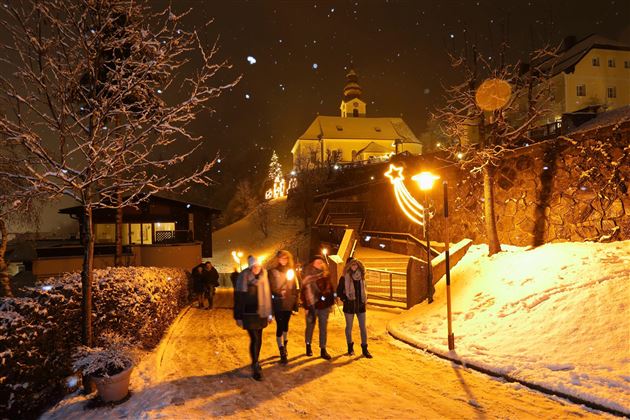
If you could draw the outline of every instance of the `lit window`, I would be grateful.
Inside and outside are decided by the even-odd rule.
[[[595,66],[600,66],[600,62],[599,57],[595,57],[593,58],[592,59],[592,65]]]
[[[615,98],[617,97],[616,92],[616,87],[608,87],[607,90],[607,98]]]
[[[614,68],[616,65],[615,66],[615,62],[614,58],[609,58],[608,61],[608,67]]]
[[[586,96],[586,86],[584,85],[577,85],[576,88],[576,95],[579,96]]]

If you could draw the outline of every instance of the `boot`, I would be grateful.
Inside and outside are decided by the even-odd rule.
[[[353,348],[354,343],[347,343],[348,349],[347,355],[350,356],[354,356],[355,354]]]
[[[282,346],[279,348],[280,352],[280,363],[283,364],[287,364],[288,362],[287,352],[285,347],[283,346]]]
[[[312,356],[313,354],[312,350],[311,345],[307,343],[306,346],[306,355],[308,356]]]
[[[257,363],[256,363],[252,365],[253,374],[252,377],[257,381],[262,381],[263,377],[262,376],[262,370],[259,364]]]
[[[322,359],[329,360],[331,360],[332,357],[327,352],[325,348],[322,348],[321,351],[320,355]]]
[[[364,357],[369,358],[373,358],[373,357],[368,350],[368,346],[367,344],[363,344],[361,345],[362,349],[362,353]]]

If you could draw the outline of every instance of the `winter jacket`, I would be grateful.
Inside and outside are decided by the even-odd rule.
[[[265,328],[268,324],[267,318],[261,318],[258,313],[258,294],[257,285],[249,284],[247,286],[247,291],[238,291],[235,287],[234,292],[234,319],[243,321],[243,329],[260,329]],[[261,271],[260,275],[265,273]]]
[[[354,314],[362,313],[366,312],[366,302],[362,301],[362,296],[360,292],[360,288],[361,286],[360,281],[353,281],[356,299],[350,301],[347,297],[345,287],[345,281],[344,276],[341,276],[338,283],[337,292],[337,296],[342,300],[343,304],[343,313]]]
[[[207,288],[214,287],[218,287],[219,285],[219,274],[215,267],[211,267],[211,269],[207,270],[204,265],[203,275],[205,287]]]
[[[310,307],[309,296],[314,298],[314,305],[315,309],[323,309],[331,307],[334,303],[334,289],[329,275],[324,275],[321,271],[316,269],[311,264],[304,269],[302,282],[302,286],[300,290],[300,294],[303,305],[306,309]]]
[[[194,292],[199,293],[203,292],[205,288],[205,282],[203,266],[201,263],[192,269],[192,285]],[[201,273],[197,272],[200,267],[202,269]]]
[[[273,302],[272,302],[274,313],[281,311],[290,311],[296,308],[297,300],[297,279],[287,280],[287,270],[280,267],[269,270],[269,279]]]

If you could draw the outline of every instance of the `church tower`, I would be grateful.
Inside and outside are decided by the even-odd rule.
[[[347,81],[343,91],[343,98],[340,107],[342,117],[366,117],[366,103],[361,100],[362,90],[358,82],[358,78],[356,72],[351,68],[346,76]]]

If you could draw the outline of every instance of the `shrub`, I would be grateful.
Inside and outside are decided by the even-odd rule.
[[[81,329],[81,281],[79,273],[67,273],[58,277],[49,279],[29,291],[26,298],[3,298],[0,302],[0,417],[34,417],[45,407],[65,392],[65,378],[73,373],[72,359],[80,343]],[[93,325],[95,338],[108,330],[138,342],[145,350],[157,344],[165,331],[187,301],[188,276],[183,270],[170,268],[134,267],[121,267],[95,270],[93,290]]]

